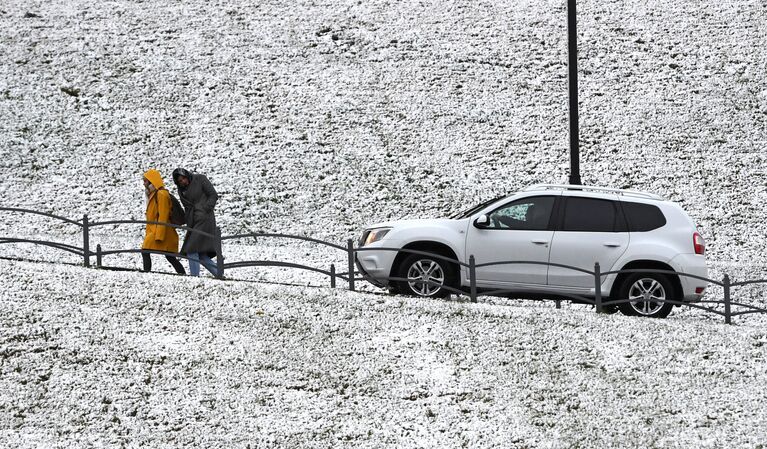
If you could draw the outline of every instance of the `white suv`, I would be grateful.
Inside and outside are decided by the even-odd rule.
[[[470,284],[469,269],[438,257],[375,248],[407,249],[438,254],[467,264],[472,254],[477,265],[494,262],[517,261],[537,263],[496,264],[476,268],[476,285],[481,291],[508,290],[513,297],[554,297],[576,295],[593,298],[595,294],[595,276],[553,264],[594,271],[595,263],[599,263],[601,272],[624,270],[666,270],[706,278],[707,270],[704,256],[705,243],[688,214],[678,205],[652,194],[625,190],[569,185],[535,185],[517,193],[488,201],[448,219],[405,220],[376,224],[364,230],[356,258],[357,266],[369,282],[396,292],[427,297],[441,297],[450,293],[443,286],[467,290]],[[604,300],[633,300],[618,306],[624,314],[657,317],[666,317],[674,305],[663,301],[698,301],[708,283],[695,277],[653,272],[633,271],[602,276],[601,293]],[[398,281],[389,278],[408,279]]]

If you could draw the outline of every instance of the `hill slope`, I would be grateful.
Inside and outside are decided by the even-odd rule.
[[[591,308],[565,305],[562,310],[529,303],[496,304],[422,300],[335,291],[140,274],[115,273],[61,266],[0,261],[6,291],[0,300],[0,445],[10,447],[66,447],[95,446],[199,447],[441,447],[754,447],[767,443],[765,403],[765,332],[762,322],[747,321],[731,327],[700,313],[682,310],[666,320],[631,319],[617,315],[596,315]]]
[[[430,2],[347,1],[343,2],[185,2],[182,6],[159,1],[98,3],[62,0],[47,2],[7,1],[0,12],[0,109],[0,203],[31,206],[76,217],[87,211],[93,217],[142,216],[141,173],[156,167],[166,174],[179,165],[208,174],[222,194],[220,223],[229,231],[244,229],[280,230],[340,240],[357,234],[365,224],[390,218],[442,215],[486,198],[538,182],[564,182],[567,178],[566,12],[562,1]],[[683,203],[709,239],[712,260],[764,264],[765,144],[767,140],[767,92],[763,76],[767,69],[767,5],[756,1],[713,2],[683,1],[628,2],[579,1],[583,173],[584,183],[649,190]]]

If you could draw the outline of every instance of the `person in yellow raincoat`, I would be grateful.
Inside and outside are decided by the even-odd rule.
[[[165,189],[163,180],[159,171],[152,169],[146,172],[143,178],[147,200],[146,215],[146,221],[170,223],[172,204],[169,192]],[[142,246],[142,250],[158,251],[176,254],[178,250],[179,238],[175,228],[158,224],[146,224],[146,235]],[[179,274],[185,274],[185,270],[179,260],[169,253],[165,257]],[[151,254],[143,251],[143,271],[147,272],[151,271]]]

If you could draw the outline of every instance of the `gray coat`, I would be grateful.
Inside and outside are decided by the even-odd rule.
[[[179,188],[179,198],[185,209],[185,214],[188,227],[214,235],[216,231],[216,224],[214,208],[219,196],[216,191],[205,175],[190,172],[190,183],[186,189]],[[216,239],[191,231],[187,231],[183,245],[180,252],[184,254],[195,253],[202,253],[213,257],[217,251]]]

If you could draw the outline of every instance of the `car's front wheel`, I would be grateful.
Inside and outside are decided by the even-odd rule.
[[[454,287],[456,284],[457,276],[456,271],[452,264],[444,260],[428,256],[413,254],[404,259],[399,268],[398,277],[407,279],[407,281],[397,281],[399,291],[410,295],[422,297],[445,297],[451,293],[445,287]]]
[[[656,273],[636,273],[627,277],[621,285],[619,298],[631,300],[619,306],[622,314],[632,316],[642,316],[656,318],[666,318],[673,308],[673,304],[666,302],[674,299],[673,286],[666,276]]]

